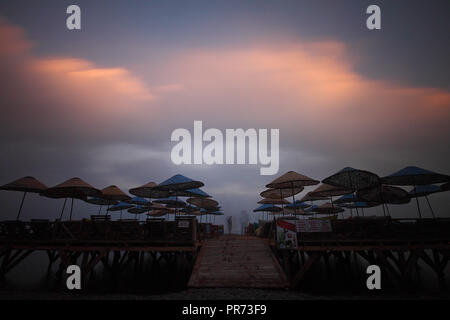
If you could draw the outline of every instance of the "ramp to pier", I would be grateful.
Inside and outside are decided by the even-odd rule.
[[[276,258],[269,247],[266,239],[255,237],[232,235],[225,235],[217,239],[209,239],[205,241],[197,258],[188,286],[197,288],[206,287],[212,287],[216,288],[223,287],[254,288],[287,288],[289,285],[286,277]]]

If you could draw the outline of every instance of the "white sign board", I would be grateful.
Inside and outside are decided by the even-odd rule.
[[[296,220],[296,231],[299,232],[330,232],[332,231],[331,222],[330,220],[326,220],[304,219],[302,220]]]
[[[178,227],[181,228],[189,228],[190,224],[189,221],[185,220],[179,220],[178,223]]]

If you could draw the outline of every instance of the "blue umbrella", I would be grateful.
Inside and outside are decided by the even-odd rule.
[[[195,189],[204,186],[204,182],[196,181],[180,174],[177,174],[164,181],[154,188],[157,190],[169,191],[173,193],[178,198],[178,194],[186,190]],[[177,211],[176,209],[175,214],[176,216]]]
[[[120,211],[120,219],[122,219],[122,210],[124,210],[129,209],[134,207],[135,206],[131,204],[126,202],[119,202],[118,204],[114,205],[107,209],[107,211]]]
[[[190,205],[186,205],[185,207],[180,210],[180,212],[188,213],[193,212],[201,209],[196,206]]]
[[[178,198],[174,196],[170,196],[170,197],[158,199],[153,200],[153,202],[157,203],[161,203],[169,205],[174,205],[172,206],[178,205],[179,207],[183,206],[182,207],[186,206],[186,203],[182,200],[176,199]]]
[[[416,186],[418,187],[412,189],[409,193],[410,197],[423,197],[428,195],[434,193],[442,192],[443,191],[441,187],[436,185],[423,185],[421,186]]]
[[[211,197],[211,196],[199,188],[194,188],[196,189],[191,189],[185,190],[181,193],[177,195],[181,196],[181,194],[185,194],[185,196],[190,197],[204,198],[208,198]]]
[[[195,181],[191,179],[180,174],[177,174],[159,184],[155,189],[173,191],[177,191],[193,189],[198,188],[204,186],[204,183],[199,181]]]
[[[357,197],[352,193],[348,194],[347,194],[339,198],[334,201],[332,201],[336,204],[341,204],[354,202],[358,201]]]
[[[334,204],[336,204],[341,207],[348,207],[350,210],[350,214],[352,217],[352,211],[353,207],[352,206],[348,206],[345,204],[347,204],[358,201],[357,197],[352,193],[350,193],[345,195],[333,201]]]
[[[253,210],[253,212],[262,212],[266,211],[271,212],[278,212],[282,211],[282,208],[276,206],[272,204],[264,204],[259,207]]]
[[[308,208],[304,209],[305,212],[315,212],[319,206],[317,205],[313,205]]]
[[[137,214],[141,214],[147,212],[148,210],[148,208],[147,208],[139,205],[133,208],[128,209],[128,212],[134,214],[135,214],[136,219],[137,218]]]
[[[267,216],[268,214],[268,212],[273,212],[271,213],[279,212],[283,211],[283,208],[278,207],[273,204],[263,204],[257,208],[252,211],[255,212],[263,212],[263,216],[265,211],[266,213]],[[268,216],[267,217],[268,219]]]
[[[150,206],[151,204],[152,203],[148,200],[144,198],[140,197],[135,197],[131,199],[126,202],[142,206]]]
[[[443,174],[436,173],[432,171],[421,168],[414,166],[408,166],[392,174],[382,178],[382,182],[385,184],[396,185],[408,186],[429,185],[427,184],[444,183],[450,181],[450,176]]]
[[[296,199],[295,203],[291,203],[285,206],[288,208],[297,209],[303,209],[311,206],[303,201],[297,200]]]
[[[101,198],[95,197],[90,197],[92,198],[88,198],[85,200],[84,201],[91,204],[97,205],[99,206],[99,210],[98,213],[99,215],[103,206],[107,206],[114,205],[119,203],[119,201]]]

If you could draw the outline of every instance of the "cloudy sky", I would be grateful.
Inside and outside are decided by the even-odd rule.
[[[450,5],[449,1],[376,1],[381,8],[382,30],[371,31],[366,28],[366,9],[371,1],[137,1],[32,1],[17,0],[0,2],[0,144],[0,184],[28,175],[34,176],[50,187],[76,175],[99,188],[114,184],[125,190],[150,181],[160,182],[178,172],[206,183],[204,190],[216,197],[227,215],[254,208],[265,185],[278,176],[260,176],[258,165],[173,165],[170,158],[172,131],[177,128],[193,129],[193,120],[202,120],[205,128],[276,128],[280,129],[280,175],[290,169],[320,180],[346,166],[370,170],[384,176],[410,164],[450,175],[450,64],[449,19]],[[57,214],[63,202],[32,195],[24,208],[24,218]],[[66,27],[66,7],[78,3],[82,12],[82,31],[69,31]],[[3,191],[0,195],[4,218],[13,218],[21,195]],[[438,214],[449,214],[448,193],[432,196]],[[97,211],[91,206],[79,203],[75,216],[79,217]],[[414,205],[393,209],[394,214],[413,215]]]

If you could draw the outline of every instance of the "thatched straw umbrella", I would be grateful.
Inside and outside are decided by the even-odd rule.
[[[91,197],[93,198],[88,198],[85,200],[84,201],[90,204],[96,205],[100,207],[99,208],[98,214],[100,214],[102,207],[105,206],[115,205],[119,203],[119,201],[113,200],[109,200],[96,197]]]
[[[131,197],[130,196],[126,194],[116,186],[112,185],[112,186],[107,187],[100,190],[102,193],[99,198],[105,200],[102,202],[99,201],[97,204],[101,206],[100,207],[99,214],[104,205],[109,206],[106,210],[105,217],[108,213],[108,210],[110,205],[115,205],[121,201],[126,201],[131,199]]]
[[[24,202],[27,193],[39,193],[43,191],[48,188],[44,184],[33,177],[29,176],[24,177],[4,185],[0,187],[0,190],[17,191],[23,192],[23,195],[16,219],[18,221],[20,217],[21,212]]]
[[[344,188],[353,192],[358,190],[363,189],[374,187],[380,184],[380,178],[375,174],[371,172],[364,170],[357,169],[349,167],[346,167],[334,174],[322,180],[322,183],[338,187]]]
[[[329,197],[330,199],[331,206],[334,207],[333,200],[332,196],[339,196],[347,194],[351,192],[351,191],[342,187],[339,187],[330,185],[323,183],[314,190],[309,193],[312,197],[316,196],[317,197]]]
[[[413,186],[415,190],[415,188],[420,185],[424,185],[441,183],[450,182],[450,176],[443,174],[436,173],[425,169],[414,166],[408,166],[392,174],[382,178],[382,181],[384,184],[401,186]],[[416,196],[416,202],[420,219],[422,217],[419,202]]]
[[[213,208],[218,208],[218,203],[217,201],[210,198],[206,198],[192,197],[193,198],[189,198],[186,200],[189,204],[194,205],[202,209],[204,209],[208,212],[208,209],[214,209],[213,211],[218,211]],[[206,218],[208,218],[208,214],[207,215],[206,213]]]
[[[74,199],[86,200],[88,196],[100,197],[101,191],[91,186],[91,185],[79,178],[75,177],[53,187],[47,189],[41,193],[44,196],[52,198],[68,198],[72,199],[70,214],[70,220],[72,220],[72,216],[73,210]],[[64,210],[64,206],[60,216],[61,220]]]
[[[279,189],[271,188],[267,189],[260,193],[260,196],[271,199],[282,199],[293,196],[299,193],[304,190],[304,187],[296,187],[298,188],[290,189],[292,188],[286,189]],[[281,207],[284,212],[284,205],[285,204],[281,203]]]
[[[292,191],[293,203],[295,203],[295,194],[294,192],[295,188],[302,188],[308,186],[316,185],[320,182],[304,175],[298,173],[294,171],[289,171],[265,186],[269,188],[282,189],[289,189]],[[295,206],[293,210],[296,210]]]
[[[158,185],[154,182],[149,182],[141,186],[133,188],[129,190],[130,194],[140,197],[144,198],[148,198],[151,202],[153,198],[165,198],[170,196],[170,192],[168,191],[154,189]],[[150,214],[150,208],[149,210],[148,214],[149,212]]]
[[[373,202],[382,204],[383,213],[386,217],[385,206],[390,216],[389,209],[387,204],[405,204],[411,202],[408,193],[404,190],[402,188],[390,186],[381,185],[373,188],[368,189],[364,189],[357,192],[356,197],[362,201],[369,202]]]

